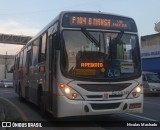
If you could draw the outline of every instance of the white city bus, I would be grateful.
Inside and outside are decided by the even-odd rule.
[[[33,103],[39,106],[44,116],[46,111],[50,112],[55,117],[81,116],[86,115],[94,115],[120,113],[141,112],[143,111],[143,93],[142,80],[140,51],[138,34],[136,25],[133,19],[128,17],[98,12],[83,12],[63,11],[51,22],[22,48],[15,58],[14,83],[15,89],[19,96],[20,100],[24,99]]]

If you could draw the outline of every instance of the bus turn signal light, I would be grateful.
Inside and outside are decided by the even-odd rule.
[[[77,98],[77,94],[76,93],[72,93],[72,99],[76,99]]]
[[[64,88],[66,86],[63,84],[59,84],[60,89],[61,88]]]

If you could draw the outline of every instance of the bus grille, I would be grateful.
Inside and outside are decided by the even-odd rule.
[[[79,86],[88,91],[95,92],[107,92],[120,91],[125,89],[126,88],[132,84],[128,83],[125,83],[127,84],[78,84]]]
[[[108,109],[115,109],[119,107],[120,103],[115,103],[101,104],[97,104],[91,103],[91,107],[95,110],[99,110]]]
[[[120,95],[109,95],[109,98],[119,98],[123,96],[122,94]]]
[[[86,95],[87,98],[92,98],[90,99],[95,98],[103,98],[103,96],[101,95]]]

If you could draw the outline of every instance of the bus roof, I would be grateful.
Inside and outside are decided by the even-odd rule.
[[[63,11],[59,14],[62,15],[64,15],[66,13],[84,13],[97,14],[102,14],[106,15],[104,14],[110,15],[122,17],[128,18],[132,19],[134,18],[131,18],[131,17],[118,14],[111,13],[98,11],[97,12],[95,11]]]
[[[62,19],[63,16],[67,13],[84,13],[88,14],[86,13],[91,14],[96,14],[109,15],[121,17],[126,18],[132,19],[134,21],[131,17],[121,15],[117,14],[107,13],[99,11],[98,12],[94,11],[64,11],[60,12],[57,16],[58,17],[56,17],[48,24],[38,33],[22,48],[17,54],[28,46],[29,44],[40,36],[48,29],[57,21],[60,21],[58,20]]]

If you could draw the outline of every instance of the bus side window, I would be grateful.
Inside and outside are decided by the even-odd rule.
[[[19,68],[22,68],[23,64],[22,66],[23,60],[23,50],[20,54],[20,59],[19,64]]]
[[[32,58],[33,56],[32,61],[33,66],[34,65],[38,63],[38,47],[39,39],[38,39],[34,41],[32,45],[34,46],[32,46],[33,50],[32,54],[33,52],[33,54]]]
[[[17,63],[17,55],[14,59],[14,70],[17,68],[15,67]]]
[[[46,47],[47,43],[46,45],[47,41],[47,34],[46,33],[42,35],[40,43],[40,51],[39,55],[40,53],[40,59],[39,57],[40,62],[46,61]]]
[[[54,67],[53,65],[54,69],[54,75],[56,78],[56,45],[58,41],[57,38],[57,34],[55,34],[57,33],[53,34],[53,57],[54,57],[53,61]]]
[[[28,52],[27,50],[27,54],[26,65],[27,73],[29,73],[29,69],[32,64],[32,54],[30,49]]]
[[[16,66],[15,66],[18,71],[19,68],[19,64],[20,58],[18,54],[16,62]]]
[[[24,51],[23,63],[24,67],[26,63],[26,58],[27,48],[25,48]]]

